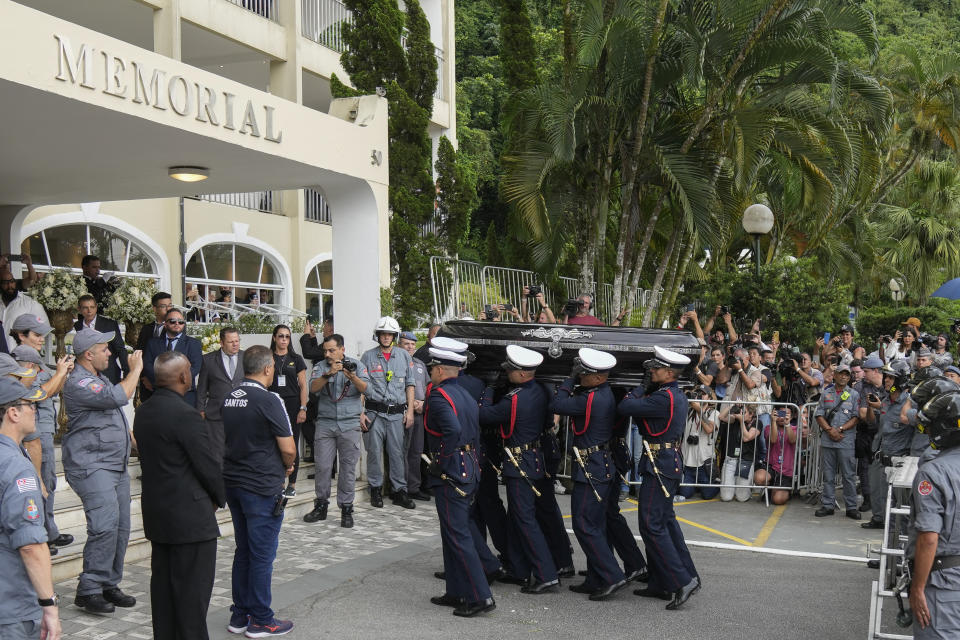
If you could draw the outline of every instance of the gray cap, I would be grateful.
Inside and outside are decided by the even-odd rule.
[[[38,365],[42,365],[42,360],[38,351],[32,347],[22,344],[14,348],[11,354],[16,361],[21,362],[30,362]]]
[[[17,400],[21,399],[33,402],[37,402],[47,398],[47,393],[40,387],[29,388],[9,378],[0,378],[0,405],[4,405],[12,403]]]
[[[876,356],[869,356],[862,364],[862,368],[867,369],[882,369],[884,364],[882,360]]]
[[[96,345],[110,342],[115,337],[115,332],[100,332],[89,328],[85,328],[76,334],[73,341],[73,348],[74,354],[79,355]]]
[[[29,331],[33,331],[41,335],[46,335],[52,331],[52,327],[42,316],[30,314],[21,314],[12,323],[11,329],[18,332]]]
[[[836,368],[834,374],[846,372],[848,375],[852,373],[849,365],[845,364],[839,364]]]
[[[5,353],[0,353],[0,377],[11,375],[23,378],[29,378],[36,377],[37,372],[32,369],[23,367],[10,355]]]
[[[924,346],[917,350],[916,355],[918,357],[933,357],[933,352],[929,348]]]

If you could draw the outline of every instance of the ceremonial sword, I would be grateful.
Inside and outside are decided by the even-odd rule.
[[[439,477],[439,478],[443,480],[462,497],[466,497],[468,495],[463,490],[459,488],[451,478],[441,471]],[[433,464],[436,463],[427,456],[428,455],[422,453],[421,458],[428,463],[428,467]]]
[[[663,481],[648,442],[644,438],[643,445],[647,455],[652,464],[653,470],[658,479],[665,497],[669,499],[670,495]]]
[[[575,445],[572,448],[576,460],[583,471],[598,502],[602,502],[602,500],[594,485],[591,474],[587,471],[579,450]]]
[[[527,474],[520,466],[509,447],[504,446],[504,449],[513,465],[515,466],[518,471],[525,480],[537,497],[541,497],[541,493],[535,486]]]

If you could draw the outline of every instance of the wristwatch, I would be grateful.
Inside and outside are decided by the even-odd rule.
[[[300,406],[299,409],[301,411],[307,411],[307,407],[305,406]]]
[[[49,598],[38,598],[37,603],[42,607],[58,607],[60,603],[60,597],[58,594],[54,593],[53,597]]]

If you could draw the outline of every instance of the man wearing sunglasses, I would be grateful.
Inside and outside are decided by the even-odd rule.
[[[190,361],[192,385],[190,390],[184,395],[184,400],[192,406],[196,406],[196,383],[202,364],[202,346],[198,340],[186,334],[186,323],[183,313],[174,307],[166,312],[164,320],[164,328],[160,335],[149,340],[144,355],[143,376],[151,389],[155,386],[154,361],[158,355],[166,351],[173,350],[183,353]]]

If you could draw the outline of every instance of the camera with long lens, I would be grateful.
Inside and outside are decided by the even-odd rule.
[[[569,299],[565,304],[562,311],[563,315],[570,317],[576,316],[582,308],[583,304],[580,300],[576,299]]]
[[[784,345],[779,349],[778,354],[780,361],[778,368],[779,374],[786,380],[793,380],[800,376],[794,365],[794,361],[799,362],[801,358],[800,350],[797,347]]]
[[[534,285],[532,284],[527,287],[528,291],[528,297],[532,298],[542,293],[542,289],[540,285]]]
[[[936,349],[938,345],[938,336],[927,333],[922,333],[918,340],[921,344],[927,347],[932,350]]]
[[[735,406],[730,409],[729,415],[733,416],[737,416],[741,414],[743,411],[743,407],[741,406]]]
[[[355,362],[345,359],[341,361],[343,370],[349,372],[355,372],[357,369],[357,365]]]

